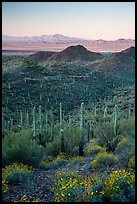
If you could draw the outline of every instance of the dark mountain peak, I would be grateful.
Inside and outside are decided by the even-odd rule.
[[[65,49],[62,51],[51,56],[52,57],[48,59],[50,60],[60,61],[93,61],[99,58],[100,58],[104,57],[99,53],[92,52],[86,49],[84,46],[80,45],[75,45],[77,46],[70,46]]]
[[[136,47],[132,46],[122,51],[125,53],[132,53],[130,52],[134,53],[135,52],[135,48]]]

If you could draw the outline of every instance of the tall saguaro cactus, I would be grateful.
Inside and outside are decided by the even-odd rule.
[[[62,110],[62,105],[60,102],[60,132],[61,146],[61,152],[65,152],[65,147],[64,140],[64,136],[63,123]]]
[[[114,135],[117,135],[117,105],[115,105],[114,110]]]
[[[29,126],[29,114],[27,109],[26,116],[26,128],[30,127]]]
[[[39,128],[41,135],[42,133],[42,115],[41,104],[39,107]]]
[[[21,131],[23,128],[23,114],[21,109],[20,111],[20,121]]]
[[[79,155],[82,156],[83,156],[84,151],[83,153],[84,143],[84,104],[82,101],[81,105],[80,114],[80,136],[79,151]]]
[[[62,124],[63,126],[62,119],[62,104],[60,102],[60,131],[62,128]]]
[[[54,116],[52,112],[51,117],[51,141],[53,141],[54,137]]]
[[[104,118],[108,117],[107,116],[107,105],[105,103],[104,114]]]
[[[44,142],[46,142],[48,133],[48,112],[46,112],[46,118],[45,131],[45,135]]]
[[[33,137],[36,143],[37,138],[36,127],[36,108],[34,106],[33,111]]]
[[[131,117],[131,102],[129,105],[128,113],[128,117]]]

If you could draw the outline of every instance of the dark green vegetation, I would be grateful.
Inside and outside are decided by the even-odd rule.
[[[47,176],[53,174],[54,178],[49,180],[49,183],[43,183],[44,187],[40,192],[39,197],[41,201],[69,202],[87,201],[92,202],[121,202],[134,201],[134,183],[135,135],[134,72],[134,48],[129,48],[128,50],[115,54],[90,61],[65,61],[59,62],[51,60],[40,62],[34,62],[28,57],[18,56],[3,56],[3,68],[2,95],[3,99],[2,124],[3,141],[2,158],[2,163],[3,167],[16,162],[31,165],[37,170],[35,176],[30,177],[31,188],[28,184],[23,184],[23,179],[15,181],[14,177],[24,178],[24,175],[17,170],[10,175],[4,177],[3,186],[6,180],[10,181],[12,192],[3,191],[3,200],[10,201],[13,192],[15,199],[19,200],[18,193],[19,188],[12,189],[12,185],[21,181],[21,190],[20,195],[23,195],[25,191],[29,192],[28,197],[32,195],[36,189],[36,176],[38,173],[40,179],[45,171]],[[44,197],[46,193],[51,198]],[[80,56],[82,54],[80,49]],[[34,199],[38,197],[33,196]]]

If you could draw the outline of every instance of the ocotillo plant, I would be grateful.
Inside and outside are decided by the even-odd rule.
[[[79,155],[82,156],[83,156],[84,151],[83,153],[84,143],[84,104],[82,101],[81,105],[80,116],[81,117],[80,120],[80,136],[79,151]]]
[[[34,106],[33,111],[33,136],[35,143],[37,139],[36,126],[36,108]]]
[[[114,135],[117,135],[117,105],[115,105],[114,110]]]

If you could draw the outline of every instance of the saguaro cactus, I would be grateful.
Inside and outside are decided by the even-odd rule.
[[[52,112],[51,117],[51,141],[53,141],[54,137],[54,116]]]
[[[91,135],[91,139],[95,138],[94,137],[94,125],[92,121],[91,120],[90,127]]]
[[[62,105],[60,102],[60,132],[61,146],[61,152],[65,152],[65,148],[64,139],[64,134],[63,125],[62,112]]]
[[[30,127],[29,126],[29,114],[27,109],[26,116],[26,128]]]
[[[36,127],[36,108],[34,106],[33,111],[33,137],[36,143],[37,138]]]
[[[117,105],[115,105],[114,110],[114,135],[117,135]]]
[[[46,119],[45,130],[45,134],[44,143],[48,138],[47,139],[48,131],[48,112],[46,112]]]
[[[108,117],[107,116],[107,105],[105,105],[104,112],[104,118]]]
[[[41,104],[39,107],[39,130],[42,135],[42,115]]]
[[[88,121],[87,124],[87,140],[89,143],[90,137],[90,121]]]
[[[97,107],[95,103],[94,115],[96,116],[97,112]]]
[[[60,102],[60,131],[62,128],[62,124],[63,126],[62,119],[62,104]]]
[[[84,151],[83,153],[84,143],[84,104],[82,101],[81,105],[80,116],[81,116],[80,121],[80,136],[79,151],[79,155],[82,156],[83,156]]]
[[[128,117],[131,117],[131,102],[129,105],[128,113]]]
[[[22,110],[20,110],[20,122],[21,130],[23,127],[23,117]]]

